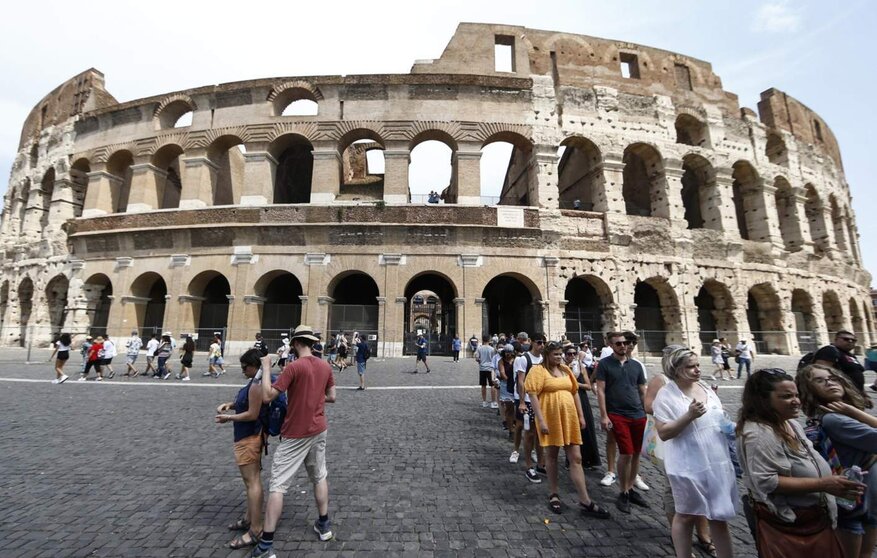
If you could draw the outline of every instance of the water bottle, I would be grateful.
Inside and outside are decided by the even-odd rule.
[[[847,479],[861,483],[864,477],[861,468],[857,465],[853,465],[853,466],[845,470],[843,474]],[[844,498],[836,497],[836,502],[838,506],[848,511],[852,510],[856,507],[860,500],[859,498],[852,500]]]
[[[523,428],[526,432],[530,430],[530,416],[528,412],[524,412],[524,419]]]

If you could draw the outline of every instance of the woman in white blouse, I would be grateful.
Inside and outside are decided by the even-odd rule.
[[[675,502],[675,512],[671,532],[677,558],[688,558],[691,554],[693,528],[698,517],[706,517],[718,558],[729,558],[734,555],[727,522],[736,516],[738,497],[735,473],[728,449],[727,439],[721,429],[726,420],[722,406],[716,394],[700,380],[701,375],[698,356],[688,348],[672,351],[667,360],[666,374],[671,381],[658,392],[653,405],[655,424],[659,436],[664,442],[664,464]]]

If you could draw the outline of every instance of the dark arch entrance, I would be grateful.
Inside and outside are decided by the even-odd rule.
[[[792,293],[791,304],[792,312],[795,319],[796,335],[800,352],[804,353],[817,350],[819,345],[817,337],[818,326],[813,311],[813,302],[811,297],[806,291],[799,289],[795,289]]]
[[[434,273],[426,273],[413,278],[407,285],[405,291],[404,337],[403,354],[415,354],[417,350],[415,343],[418,331],[426,329],[428,334],[430,354],[450,354],[452,339],[457,332],[456,325],[456,310],[454,302],[456,295],[453,285],[444,277]]]
[[[134,296],[147,299],[145,303],[137,303],[135,310],[136,326],[145,344],[152,334],[160,335],[162,331],[166,305],[167,288],[164,280],[158,273],[149,272],[140,276],[132,283],[131,291]]]
[[[106,275],[99,274],[89,278],[83,287],[90,305],[94,304],[90,330],[88,334],[94,337],[106,334],[113,294],[113,289],[111,281]],[[99,293],[96,297],[93,293]]]
[[[634,325],[640,336],[640,352],[650,352],[661,351],[666,343],[665,321],[659,294],[656,288],[646,282],[638,281],[635,287],[634,301],[636,306],[634,313]]]
[[[604,302],[594,285],[588,280],[582,277],[577,277],[570,280],[566,286],[564,298],[567,301],[564,314],[565,320],[566,336],[575,343],[580,341],[589,334],[594,340],[599,340],[603,331],[603,324]]]
[[[229,296],[231,292],[229,282],[222,274],[218,274],[208,281],[200,296],[204,298],[200,303],[200,308],[197,313],[198,319],[195,330],[199,334],[196,344],[197,350],[204,350],[208,349],[216,332],[220,332],[221,337],[225,340],[225,330],[228,324]]]
[[[541,331],[541,311],[537,311],[531,291],[521,281],[514,277],[505,275],[493,278],[485,287],[482,296],[485,300],[482,306],[482,335],[502,332],[515,334],[521,331],[525,331],[531,335]]]
[[[334,301],[331,307],[328,328],[325,339],[330,335],[343,331],[347,334],[357,332],[366,337],[374,355],[377,355],[377,341],[379,322],[379,307],[377,299],[379,292],[376,282],[367,274],[360,272],[354,272],[338,280],[329,292]]]
[[[51,280],[46,288],[46,297],[50,321],[51,335],[53,340],[59,336],[62,330],[66,317],[68,288],[69,282],[66,276],[58,275]]]
[[[282,333],[289,333],[301,323],[301,301],[300,297],[304,292],[298,279],[291,273],[280,273],[266,285],[263,295],[265,299],[262,305],[261,332],[271,351],[280,346]]]

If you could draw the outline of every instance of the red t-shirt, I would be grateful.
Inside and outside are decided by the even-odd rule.
[[[286,366],[273,386],[278,391],[287,392],[288,402],[287,413],[281,429],[281,438],[308,438],[328,429],[325,413],[325,398],[327,389],[335,385],[331,367],[327,362],[312,356],[308,356],[294,361]]]

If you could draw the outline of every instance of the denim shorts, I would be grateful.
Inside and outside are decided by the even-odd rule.
[[[359,375],[364,375],[366,371],[366,362],[357,362],[357,371]]]

